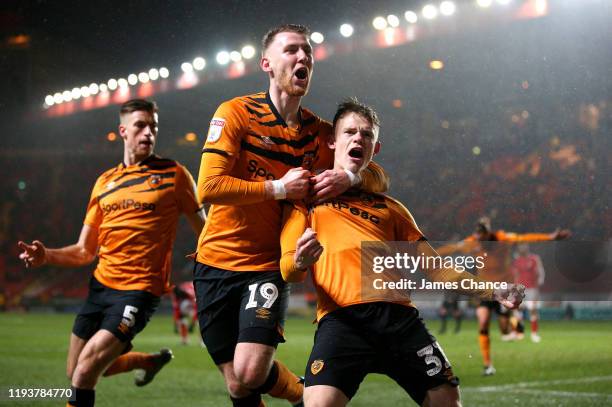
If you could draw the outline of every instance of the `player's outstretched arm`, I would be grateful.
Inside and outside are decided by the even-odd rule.
[[[502,241],[523,242],[551,241],[554,240],[565,240],[571,236],[570,230],[557,228],[556,230],[550,233],[528,233],[524,234],[510,233],[504,233],[500,236]]]
[[[26,267],[38,267],[47,264],[68,267],[80,267],[91,263],[96,257],[98,245],[98,229],[88,225],[83,225],[78,242],[72,245],[54,249],[48,248],[40,241],[36,240],[29,244],[19,240],[18,245],[22,252],[18,255]]]

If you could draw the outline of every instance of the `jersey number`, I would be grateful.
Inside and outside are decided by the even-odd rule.
[[[438,349],[444,359],[444,367],[449,369],[450,364],[438,342],[434,342],[434,343],[423,348],[416,352],[418,357],[424,357],[425,363],[428,365],[434,365],[426,372],[428,376],[434,376],[439,373],[442,369],[442,362],[438,356],[434,355],[434,347]]]
[[[127,305],[126,305],[124,309],[122,322],[128,327],[130,328],[134,326],[136,322],[136,313],[138,312],[138,308],[133,306]]]
[[[267,282],[261,285],[258,291],[265,301],[263,305],[264,308],[271,308],[275,301],[278,297],[279,292],[277,287],[272,283]],[[246,309],[257,307],[257,302],[255,298],[257,291],[258,284],[256,283],[248,286],[250,293],[249,300],[245,308]]]

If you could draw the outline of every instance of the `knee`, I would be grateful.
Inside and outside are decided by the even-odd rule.
[[[267,377],[267,370],[255,363],[243,363],[245,364],[235,365],[235,375],[241,385],[249,389],[255,389],[261,386],[265,381]]]
[[[70,378],[72,382],[76,387],[84,388],[88,388],[96,383],[97,379],[95,376],[95,369],[92,363],[88,361],[82,361],[84,362],[79,362],[75,369],[74,369]]]

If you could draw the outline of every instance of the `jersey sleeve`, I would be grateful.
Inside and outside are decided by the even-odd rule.
[[[389,177],[384,170],[382,166],[371,160],[366,168],[362,170],[360,175],[362,180],[361,189],[367,192],[378,193],[382,193],[387,191],[389,187],[390,181]]]
[[[306,276],[306,272],[297,268],[294,261],[294,257],[296,250],[298,240],[304,232],[308,225],[307,213],[305,208],[301,208],[290,204],[283,204],[283,221],[281,233],[281,252],[280,269],[284,280],[290,282],[299,282],[304,280]]]
[[[233,100],[220,105],[211,121],[206,141],[203,149],[198,177],[197,190],[200,203],[207,203],[227,205],[245,205],[266,201],[265,182],[259,182],[247,181],[230,175],[240,150],[242,138],[248,128],[248,117],[238,101]]]
[[[413,241],[426,240],[423,234],[418,227],[413,217],[406,207],[399,202],[394,200],[389,200],[388,204],[391,211],[392,211],[397,215],[394,216],[395,224],[395,240],[402,241]]]
[[[199,204],[196,195],[195,183],[191,174],[185,167],[177,163],[177,169],[175,190],[177,203],[180,212],[185,213],[196,213],[199,209]]]
[[[99,204],[98,198],[100,186],[100,179],[99,177],[94,186],[91,194],[90,199],[87,206],[86,215],[83,224],[96,228],[97,228],[101,225],[103,218],[103,213],[102,209]]]
[[[210,123],[204,147],[203,152],[212,151],[222,152],[227,155],[236,156],[239,152],[242,138],[248,126],[248,116],[240,103],[236,100],[231,100],[221,104],[216,111]]]

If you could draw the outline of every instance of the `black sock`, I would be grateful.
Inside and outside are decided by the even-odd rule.
[[[230,396],[230,398],[234,407],[259,407],[261,400],[261,394],[257,393],[254,393],[246,397],[238,398],[234,398]]]
[[[73,386],[71,386],[71,395],[68,401],[68,404],[79,407],[93,407],[95,403],[95,389],[86,389],[76,388]]]

